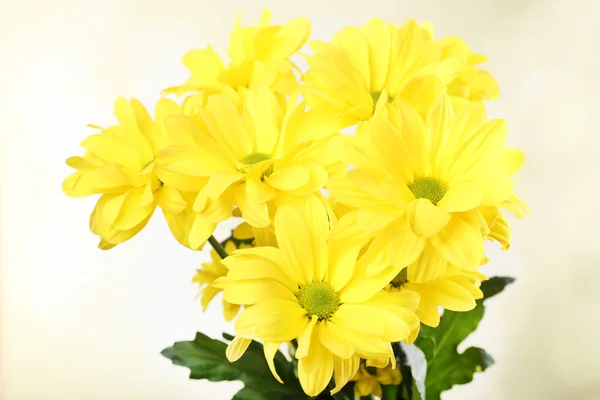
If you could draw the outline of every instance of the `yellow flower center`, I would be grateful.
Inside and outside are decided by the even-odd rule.
[[[400,288],[404,283],[408,282],[407,275],[407,268],[403,268],[390,283],[394,288]]]
[[[328,320],[333,315],[340,305],[338,293],[326,282],[313,282],[301,288],[297,296],[299,304],[306,310],[309,317],[316,315],[319,321]]]
[[[435,205],[443,198],[446,193],[447,189],[443,183],[437,179],[428,177],[424,177],[422,178],[417,178],[412,184],[408,185],[408,187],[417,199],[422,198],[428,199]]]
[[[273,157],[267,154],[259,152],[255,152],[243,157],[240,161],[245,165],[250,166],[257,164],[263,161],[269,160]],[[271,175],[274,171],[274,167],[273,163],[269,163],[266,169],[262,173],[261,178],[267,177]],[[240,172],[244,173],[247,171],[244,169],[240,169]]]
[[[374,104],[377,104],[378,101],[381,96],[382,92],[380,91],[374,91],[370,93]],[[394,101],[394,97],[392,95],[388,94],[388,98],[387,102],[390,103],[391,103]]]

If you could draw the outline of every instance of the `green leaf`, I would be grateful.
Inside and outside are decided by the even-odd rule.
[[[275,366],[285,385],[280,384],[272,375],[265,359],[262,345],[254,341],[250,345],[244,355],[237,361],[233,363],[229,362],[225,355],[227,344],[221,341],[213,339],[201,333],[197,333],[193,341],[176,342],[173,346],[163,350],[161,354],[170,359],[174,364],[184,366],[190,369],[190,379],[206,379],[210,381],[233,381],[238,380],[244,382],[244,388],[237,393],[233,399],[238,400],[260,400],[307,399],[300,386],[298,379],[294,376],[293,365],[278,351],[275,357]]]
[[[464,384],[472,381],[474,373],[483,371],[494,363],[494,359],[481,348],[471,347],[462,353],[458,353],[457,346],[471,333],[476,330],[484,314],[483,301],[499,293],[509,284],[513,282],[514,278],[502,277],[495,277],[481,283],[481,289],[484,294],[484,299],[477,301],[476,308],[468,312],[455,312],[446,310],[440,320],[439,326],[435,328],[422,326],[419,337],[415,343],[423,352],[427,360],[427,375],[425,380],[426,392],[426,400],[439,400],[442,392],[457,384]]]

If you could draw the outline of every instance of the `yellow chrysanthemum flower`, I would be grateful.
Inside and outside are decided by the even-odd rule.
[[[475,66],[485,62],[489,59],[485,55],[472,53],[468,45],[459,37],[452,36],[438,40],[441,46],[442,52],[441,59],[446,59],[458,56],[464,57],[466,61],[465,66],[460,70],[455,78],[447,84],[447,93],[451,95],[466,99],[470,101],[494,100],[499,97],[500,91],[497,83],[490,73]],[[427,40],[434,40],[434,31],[432,23],[428,21],[420,25]]]
[[[327,126],[304,111],[305,105],[292,98],[285,104],[278,101],[273,91],[265,87],[250,88],[241,114],[231,100],[219,95],[210,96],[205,106],[198,106],[196,116],[187,118],[183,114],[167,123],[169,134],[176,137],[184,133],[193,137],[193,141],[184,145],[166,147],[161,153],[163,167],[172,177],[164,177],[166,183],[174,183],[171,178],[182,183],[175,187],[184,191],[186,179],[205,179],[207,183],[199,190],[193,203],[193,209],[207,220],[217,223],[230,217],[232,208],[237,205],[245,221],[254,227],[261,228],[270,226],[273,207],[269,211],[269,204],[289,203],[320,190],[329,179],[326,167],[330,161],[327,155]],[[191,244],[203,241],[208,237],[190,235]]]
[[[341,126],[348,126],[371,117],[377,103],[391,102],[398,97],[407,100],[423,114],[442,92],[472,100],[493,99],[498,96],[497,84],[489,74],[473,66],[486,60],[484,56],[472,54],[467,45],[459,38],[434,39],[430,23],[422,28],[413,20],[409,20],[401,28],[378,19],[371,19],[362,27],[347,27],[335,35],[330,42],[313,41],[309,44],[315,54],[307,57],[310,68],[304,76],[303,94],[311,108],[337,117]]]
[[[212,263],[202,263],[202,269],[198,269],[192,281],[200,285],[201,304],[205,312],[211,300],[223,289],[216,288],[210,285],[217,279],[226,276],[228,272],[228,268],[222,263],[222,259],[214,249],[210,253]],[[241,223],[234,230],[231,238],[226,241],[223,249],[229,254],[238,249],[248,248],[252,248],[253,237],[248,236],[248,233],[252,231],[251,227],[245,223]],[[232,321],[240,310],[240,304],[231,304],[223,298],[223,310],[226,321]]]
[[[413,283],[408,280],[407,268],[404,268],[390,283],[386,290],[392,292],[404,290],[410,290],[420,293],[420,299],[419,306],[416,312],[422,323],[434,327],[438,326],[440,319],[439,307],[454,311],[469,311],[475,308],[476,304],[475,300],[483,298],[483,294],[479,288],[482,280],[488,280],[487,276],[473,271],[461,270],[449,264],[444,277],[434,282],[418,283]]]
[[[180,108],[173,101],[162,99],[158,102],[155,112],[156,124],[141,103],[133,98],[130,102],[120,97],[115,103],[115,113],[120,125],[110,127],[88,137],[81,144],[86,150],[84,157],[70,157],[66,164],[78,170],[64,181],[63,190],[68,196],[81,197],[97,194],[101,195],[91,216],[90,229],[101,238],[99,245],[100,249],[109,249],[131,238],[145,226],[157,206],[161,207],[173,234],[177,240],[186,246],[190,222],[185,211],[186,201],[182,195],[170,185],[164,185],[157,175],[159,167],[156,163],[160,148],[168,143],[163,121],[167,115],[181,113]]]
[[[236,320],[235,329],[237,336],[228,349],[227,356],[233,361],[240,357],[252,338],[265,341],[265,354],[274,375],[279,379],[273,366],[273,357],[280,344],[297,339],[299,344],[294,356],[298,359],[298,374],[302,387],[308,395],[315,396],[324,390],[333,375],[336,383],[333,393],[339,391],[354,375],[359,365],[359,358],[371,358],[395,360],[391,343],[405,339],[420,322],[413,312],[418,303],[418,294],[408,291],[393,293],[382,291],[397,272],[374,253],[368,251],[357,260],[359,248],[347,246],[343,240],[335,240],[335,232],[330,237],[330,222],[335,218],[327,213],[325,204],[315,196],[311,196],[301,205],[279,207],[275,215],[274,226],[279,248],[267,247],[240,250],[225,259],[224,263],[229,269],[228,275],[213,284],[224,289],[224,298],[231,303],[248,305]]]
[[[231,35],[229,49],[230,62],[227,68],[217,53],[209,46],[203,49],[189,51],[183,58],[183,63],[192,75],[185,84],[166,89],[164,93],[173,93],[179,95],[191,92],[201,92],[206,95],[227,92],[229,96],[236,97],[236,94],[244,95],[248,88],[259,86],[268,86],[278,93],[289,94],[298,86],[293,70],[295,66],[288,58],[301,48],[308,39],[310,32],[310,23],[304,18],[296,18],[282,26],[276,25],[270,25],[270,13],[267,9],[263,13],[257,26],[245,27],[240,26],[240,15],[238,14],[235,27]]]
[[[497,119],[487,121],[483,106],[473,103],[468,103],[455,112],[447,95],[441,94],[424,120],[406,101],[398,100],[397,106],[388,106],[382,113],[359,125],[356,136],[345,136],[332,141],[330,147],[340,159],[356,167],[345,174],[347,178],[328,183],[328,189],[337,200],[360,209],[348,214],[343,218],[354,218],[361,229],[372,232],[376,238],[372,245],[387,248],[391,261],[399,270],[406,267],[409,281],[417,283],[437,281],[445,276],[449,262],[461,269],[476,271],[483,259],[483,236],[489,235],[489,227],[483,215],[489,208],[509,206],[515,208],[524,203],[513,193],[514,183],[512,177],[523,166],[524,156],[520,150],[504,146],[507,130],[505,120]]]
[[[382,389],[381,385],[399,385],[402,381],[402,377],[398,366],[389,366],[382,368],[368,367],[361,365],[355,376],[351,380],[355,382],[354,391],[356,396],[362,398],[372,394],[379,397],[382,397]]]

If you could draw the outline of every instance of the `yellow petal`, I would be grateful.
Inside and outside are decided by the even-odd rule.
[[[309,179],[309,173],[307,169],[300,165],[291,165],[279,170],[275,170],[271,175],[265,178],[265,181],[270,185],[280,190],[293,190],[301,187],[308,183]]]
[[[241,180],[242,175],[238,173],[215,173],[210,176],[207,183],[200,192],[205,195],[214,200],[218,199],[230,186],[237,182]],[[202,208],[195,207],[195,211],[199,212],[202,211]]]
[[[427,240],[414,234],[409,227],[406,218],[404,218],[397,223],[394,223],[392,227],[386,231],[390,234],[388,241],[388,253],[390,256],[391,263],[400,270],[415,261],[421,253]]]
[[[286,274],[287,270],[283,269],[278,265],[266,258],[260,256],[265,253],[265,248],[256,248],[255,254],[243,253],[237,251],[233,254],[223,260],[223,264],[230,270],[227,276],[228,281],[260,279],[271,279],[280,283],[286,287],[291,291],[297,290],[298,286],[294,279]],[[270,249],[278,251],[278,249]]]
[[[411,150],[406,152],[407,159],[414,170],[415,175],[420,176],[428,176],[431,172],[431,168],[430,159],[425,138],[426,127],[423,120],[412,104],[400,98],[395,100],[398,108],[398,113],[397,117],[400,123],[396,124],[403,127],[402,134],[402,139],[405,143],[406,148]],[[395,119],[396,113],[393,109],[389,116]]]
[[[380,335],[384,333],[384,326],[382,321],[373,317],[373,313],[378,310],[375,308],[360,304],[343,303],[340,306],[333,316],[330,321],[345,330],[349,329],[354,331],[371,335]],[[365,324],[364,321],[370,321],[369,324]]]
[[[437,168],[446,143],[451,139],[449,137],[452,132],[451,127],[454,120],[454,114],[449,97],[443,93],[438,99],[427,115],[425,122],[427,128],[426,135],[426,139],[430,152],[430,161],[432,165],[432,171],[434,175],[439,176],[440,174]]]
[[[121,127],[112,127],[99,134],[95,134],[88,137],[82,141],[81,146],[88,150],[92,154],[108,163],[115,163],[137,171],[141,170],[145,164],[140,155],[133,149],[125,147],[114,138],[113,132],[118,132],[122,136],[125,129]]]
[[[468,174],[473,167],[477,165],[481,155],[492,149],[497,148],[502,146],[506,138],[508,130],[506,121],[501,119],[493,119],[486,122],[475,130],[462,144],[456,151],[454,157],[454,162],[447,164],[451,167],[447,172],[447,180],[452,181],[454,177],[460,177]]]
[[[289,267],[298,283],[305,285],[313,281],[315,267],[314,262],[314,255],[310,233],[306,224],[299,214],[290,206],[282,206],[276,211],[274,222],[275,231],[279,247],[282,253],[283,260]]]
[[[104,205],[101,211],[101,215],[104,221],[109,225],[113,225],[119,214],[123,206],[123,205],[129,194],[129,192],[118,195],[107,195]]]
[[[475,308],[476,304],[475,300],[470,292],[458,284],[446,279],[428,285],[431,298],[441,307],[454,311],[461,311],[459,312],[469,311]]]
[[[226,356],[229,361],[232,362],[239,360],[243,355],[252,341],[252,339],[245,338],[239,337],[241,336],[236,336],[228,346],[226,350]]]
[[[327,279],[334,290],[338,291],[345,287],[349,280],[352,278],[355,264],[360,250],[362,246],[360,243],[346,243],[344,239],[328,240],[328,258]]]
[[[311,350],[307,356],[300,359],[298,363],[298,376],[304,392],[310,396],[316,396],[322,392],[326,387],[331,379],[333,373],[334,361],[334,356],[321,345],[317,343],[316,345],[311,346]]]
[[[408,223],[412,231],[419,237],[428,238],[433,236],[439,232],[448,222],[452,217],[440,208],[433,205],[429,199],[420,198],[410,203],[407,209],[407,217]]]
[[[178,213],[184,210],[187,204],[185,200],[177,190],[168,185],[164,185],[161,190],[159,199],[158,204],[162,209],[168,212],[174,213]]]
[[[360,358],[356,356],[351,357],[346,359],[342,359],[338,357],[335,357],[334,366],[334,372],[335,386],[333,390],[331,390],[330,394],[333,395],[339,392],[356,374],[360,366]]]
[[[446,272],[447,260],[439,254],[439,252],[433,247],[429,241],[418,259],[408,267],[408,275],[407,275],[409,282],[417,283],[432,282],[437,281],[443,278]]]
[[[196,215],[190,228],[189,233],[188,239],[190,248],[195,249],[199,249],[203,247],[205,243],[213,232],[216,226],[214,223],[207,221],[200,216]]]
[[[256,138],[254,151],[268,154],[272,154],[279,139],[283,116],[280,106],[273,92],[269,89],[265,87],[259,87],[250,90],[246,101],[246,105],[253,122]]]
[[[206,108],[212,115],[219,128],[219,132],[210,132],[219,136],[219,139],[228,144],[233,153],[241,158],[253,152],[253,143],[241,120],[240,115],[234,103],[230,100],[223,96],[217,95],[209,97]]]
[[[322,345],[324,346],[336,356],[346,359],[352,356],[354,352],[354,348],[352,346],[344,337],[340,328],[336,325],[328,321],[319,324],[319,339]]]
[[[306,311],[295,302],[284,300],[268,300],[246,308],[239,316],[235,323],[235,329],[239,336],[252,336],[261,338],[266,342],[277,342],[281,343],[290,341],[295,338],[297,338],[307,325]]]
[[[232,304],[223,299],[223,311],[225,319],[227,322],[231,322],[237,315],[240,309],[240,305],[234,304]]]
[[[379,90],[384,86],[388,73],[390,55],[389,48],[390,48],[391,34],[389,25],[381,19],[373,18],[368,21],[364,27],[364,32],[368,43],[370,67],[370,73],[371,87]]]
[[[356,271],[361,267],[359,262],[352,278],[340,293],[340,301],[345,302],[358,303],[366,301],[385,288],[399,272],[398,269],[390,265],[384,264],[384,268],[378,268],[377,274],[370,276],[366,276],[366,268],[362,271]],[[371,270],[375,270],[374,265],[367,265]]]
[[[451,263],[460,268],[475,270],[479,267],[484,254],[483,240],[480,233],[478,232],[466,222],[459,218],[453,217],[443,229],[436,235],[431,238],[431,243],[443,257]]]
[[[425,114],[438,99],[441,93],[446,90],[446,86],[438,76],[432,74],[413,78],[406,84],[400,93],[400,98],[409,102],[414,105],[415,110]]]
[[[456,185],[452,185],[442,199],[436,205],[446,212],[461,212],[470,210],[480,205],[483,199],[483,196],[480,189],[475,184],[469,183],[463,183]]]
[[[263,346],[264,350],[264,354],[270,370],[277,381],[283,384],[284,383],[278,374],[276,370],[274,362],[274,358],[278,351],[279,347],[282,343],[277,343],[265,342]]]
[[[255,235],[254,234],[253,228],[248,224],[244,222],[242,222],[234,229],[232,233],[233,237],[239,240],[249,240],[253,239]]]
[[[216,288],[211,287],[209,286],[210,287],[205,287],[202,291],[201,304],[204,312],[207,308],[209,304],[212,300],[221,290]]]
[[[406,184],[402,181],[396,178],[389,178],[380,183],[380,193],[391,203],[398,208],[404,209],[415,199],[414,195],[410,190]]]
[[[122,230],[126,230],[131,229],[145,219],[154,212],[156,204],[155,202],[144,206],[141,205],[144,192],[144,187],[139,187],[129,192],[121,208],[118,216],[114,223],[115,228]]]
[[[287,58],[301,48],[309,37],[310,31],[310,22],[304,18],[294,18],[282,27],[272,39],[268,41],[266,48],[266,53],[261,56],[266,61],[272,61]]]
[[[241,304],[250,305],[272,300],[285,300],[294,302],[297,300],[292,291],[279,282],[271,279],[255,279],[253,276],[252,279],[240,280],[233,280],[221,278],[212,283],[212,287],[224,287],[224,299],[233,304]]]
[[[403,210],[399,210],[398,208],[391,206],[381,206],[376,208],[369,208],[367,207],[359,209],[357,216],[357,223],[360,229],[367,231],[375,231],[383,228],[393,221],[399,218],[404,214]]]
[[[268,185],[261,180],[260,177],[248,176],[246,180],[246,184],[247,196],[250,202],[263,203],[273,199],[276,195],[276,191],[272,186]]]
[[[324,187],[328,180],[328,173],[323,166],[315,163],[307,163],[304,165],[307,170],[309,175],[308,182],[303,186],[293,191],[291,194],[299,196],[305,196],[310,194],[317,193]]]
[[[332,197],[342,203],[355,207],[376,206],[381,203],[359,187],[356,183],[349,179],[347,174],[345,171],[339,174],[338,174],[330,179],[326,187]]]
[[[139,128],[134,109],[130,103],[124,98],[121,97],[116,100],[114,107],[115,115],[126,132],[118,130],[124,134],[115,136],[119,141],[128,147],[135,149],[144,161],[149,162],[154,160],[155,156],[152,148],[150,144]]]
[[[310,320],[303,332],[298,336],[298,347],[295,354],[296,359],[301,359],[307,356],[311,346],[311,341],[312,335],[314,328],[318,321],[318,316],[313,315]]]
[[[514,193],[514,183],[513,179],[507,176],[495,175],[485,175],[480,177],[473,183],[478,186],[483,194],[482,204],[487,205],[496,205],[510,198]]]
[[[235,191],[235,201],[242,213],[244,219],[252,226],[260,228],[263,227],[268,227],[270,224],[270,218],[267,203],[259,203],[250,201],[246,193],[245,185],[239,185]]]
[[[311,195],[306,199],[304,210],[304,219],[310,235],[314,259],[314,270],[313,281],[321,281],[324,277],[327,270],[328,255],[326,242],[329,235],[330,227],[330,218],[324,203],[315,196]]]

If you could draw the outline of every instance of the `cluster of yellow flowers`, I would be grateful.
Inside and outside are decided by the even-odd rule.
[[[497,99],[499,91],[495,78],[477,66],[487,58],[472,52],[464,41],[456,37],[435,38],[431,24],[409,21],[400,27],[374,18],[361,27],[346,27],[327,42],[312,40],[305,73],[291,59],[308,40],[311,24],[301,17],[282,25],[271,25],[269,12],[263,14],[257,26],[242,27],[238,18],[230,39],[228,66],[211,47],[188,52],[182,60],[192,76],[184,84],[166,89],[164,93],[183,97],[181,102],[161,97],[155,108],[154,120],[139,101],[119,98],[114,105],[118,123],[84,139],[85,156],[69,158],[66,163],[77,170],[63,182],[63,191],[73,197],[100,195],[90,221],[90,229],[100,237],[100,248],[109,249],[134,237],[146,224],[159,205],[174,237],[185,247],[201,250],[219,223],[238,215],[245,221],[223,249],[231,255],[223,259],[214,251],[212,263],[204,264],[193,280],[201,285],[203,307],[222,289],[226,320],[235,319],[235,336],[226,353],[231,362],[240,358],[252,340],[262,340],[267,361],[278,380],[272,359],[281,345],[295,341],[299,380],[307,395],[318,395],[334,378],[336,393],[351,379],[361,382],[387,373],[368,374],[366,366],[394,370],[393,342],[415,340],[421,323],[435,327],[439,322],[438,307],[459,311],[471,310],[482,295],[478,284],[487,277],[477,270],[485,263],[484,240],[498,241],[504,250],[510,246],[511,232],[502,210],[508,210],[521,219],[528,211],[525,203],[514,192],[514,177],[524,162],[522,151],[504,145],[508,129],[504,120],[487,118],[483,101]],[[362,396],[370,386],[377,395],[378,379],[356,385]],[[348,127],[355,127],[354,134],[338,133]]]

